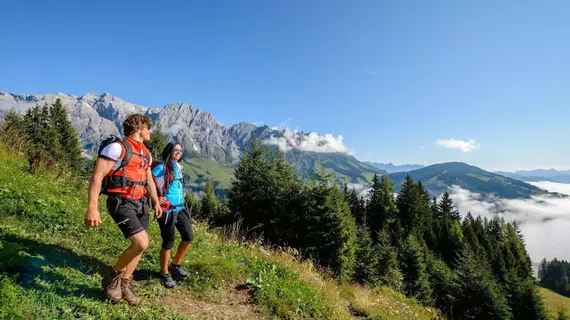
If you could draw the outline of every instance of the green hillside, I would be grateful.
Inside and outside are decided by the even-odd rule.
[[[182,163],[184,172],[191,182],[199,184],[209,180],[213,181],[214,187],[220,189],[228,189],[230,186],[230,180],[234,169],[230,167],[222,165],[213,160],[198,156],[190,158],[184,159],[184,162]]]
[[[570,298],[561,295],[551,290],[541,287],[539,287],[540,293],[544,300],[545,305],[549,315],[554,318],[558,315],[559,310],[564,309],[568,315],[570,312]]]
[[[382,175],[387,173],[386,172],[364,163],[351,156],[340,153],[331,153],[301,152],[297,150],[294,150],[284,153],[289,162],[296,168],[303,179],[309,180],[314,172],[320,172],[321,168],[324,168],[325,172],[334,174],[339,184],[348,183],[352,183],[369,184],[374,174]],[[231,178],[234,168],[225,166],[213,160],[202,157],[194,152],[193,154],[183,160],[184,171],[191,182],[198,184],[205,182],[208,179],[214,181],[214,187],[217,189],[229,189]]]
[[[104,209],[104,201],[99,201],[103,221],[99,228],[88,228],[82,223],[86,207],[86,181],[79,181],[72,177],[39,170],[33,175],[26,171],[26,160],[21,156],[10,155],[0,144],[0,267],[0,319],[268,319],[275,318],[308,319],[436,319],[436,310],[419,306],[416,302],[388,289],[373,290],[351,285],[342,285],[320,274],[309,261],[301,262],[289,253],[271,251],[256,244],[226,239],[216,232],[208,230],[204,224],[194,224],[195,240],[183,264],[192,274],[174,290],[163,289],[157,278],[160,241],[158,225],[152,220],[149,231],[151,242],[135,273],[136,291],[144,300],[140,307],[132,307],[125,303],[111,304],[101,299],[101,274],[104,266],[111,264],[127,244]]]
[[[400,187],[409,173],[414,181],[421,181],[432,196],[436,196],[447,190],[453,185],[457,185],[462,188],[473,192],[489,194],[493,194],[499,197],[511,199],[516,198],[528,198],[533,195],[547,192],[527,183],[483,170],[477,167],[458,162],[450,162],[430,166],[420,169],[408,172],[404,172],[389,174],[396,187]]]

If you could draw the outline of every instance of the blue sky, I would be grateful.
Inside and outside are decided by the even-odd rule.
[[[0,29],[0,91],[19,93],[65,93],[80,95],[89,92],[107,92],[131,102],[158,108],[169,102],[187,102],[212,113],[222,123],[230,125],[243,120],[277,126],[288,120],[289,128],[338,135],[360,160],[401,163],[463,161],[488,169],[570,168],[569,128],[570,32],[570,2],[470,1],[172,1],[162,3],[138,1],[23,1],[2,3]],[[465,152],[468,148],[445,140],[470,141],[478,148]]]

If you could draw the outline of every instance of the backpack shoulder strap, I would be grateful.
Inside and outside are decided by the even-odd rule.
[[[125,140],[116,141],[122,145],[125,151],[124,155],[121,162],[119,169],[121,169],[127,166],[130,161],[131,161],[133,153],[132,148],[129,143]]]

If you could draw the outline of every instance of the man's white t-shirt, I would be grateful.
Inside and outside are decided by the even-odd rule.
[[[122,144],[118,142],[115,142],[108,145],[101,151],[100,155],[104,156],[104,157],[115,161],[115,163],[112,169],[110,170],[115,170],[119,168],[121,161],[116,161],[120,159],[122,152],[123,148]],[[144,154],[142,148],[138,153],[142,156]],[[133,149],[133,153],[137,152]],[[150,162],[152,163],[152,156]]]

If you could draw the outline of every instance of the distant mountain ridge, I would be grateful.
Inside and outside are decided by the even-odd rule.
[[[250,142],[255,139],[259,139],[270,145],[284,149],[286,157],[296,165],[303,175],[307,175],[311,170],[318,170],[319,165],[336,173],[347,182],[362,183],[375,174],[381,174],[385,172],[361,162],[352,156],[342,143],[341,139],[336,140],[330,135],[283,130],[277,130],[266,125],[260,126],[244,121],[228,127],[216,121],[212,114],[185,103],[170,103],[161,108],[151,108],[131,103],[106,93],[102,94],[92,93],[76,96],[61,93],[55,94],[16,94],[0,92],[0,119],[12,108],[21,113],[39,104],[52,103],[59,98],[66,109],[73,126],[87,151],[95,151],[102,138],[112,134],[120,136],[122,123],[129,114],[142,113],[152,118],[154,123],[160,122],[166,139],[180,142],[185,149],[185,158],[202,157],[216,162],[221,167],[214,172],[229,172],[222,167],[231,167],[237,164]],[[212,168],[212,163],[202,161],[198,163],[209,163],[207,167]],[[202,179],[214,176],[205,174]],[[331,137],[337,144],[330,144]],[[200,177],[199,172],[194,175]]]
[[[508,199],[521,198],[529,198],[534,195],[547,194],[548,192],[537,187],[521,181],[501,175],[483,170],[483,169],[460,162],[449,162],[429,166],[408,172],[393,173],[389,175],[393,181],[396,188],[399,189],[408,174],[415,181],[421,180],[431,196],[437,196],[443,192],[448,190],[451,186],[456,185],[464,189],[474,192],[486,194],[493,194],[499,197]]]
[[[407,172],[425,167],[424,165],[414,164],[395,165],[391,163],[391,162],[387,164],[368,161],[364,161],[364,163],[385,171],[388,173],[405,172]]]
[[[530,181],[534,182],[539,181],[547,181],[561,183],[570,183],[570,170],[541,169],[534,170],[523,170],[512,172],[499,171],[494,173],[499,174],[515,179],[526,181]]]

